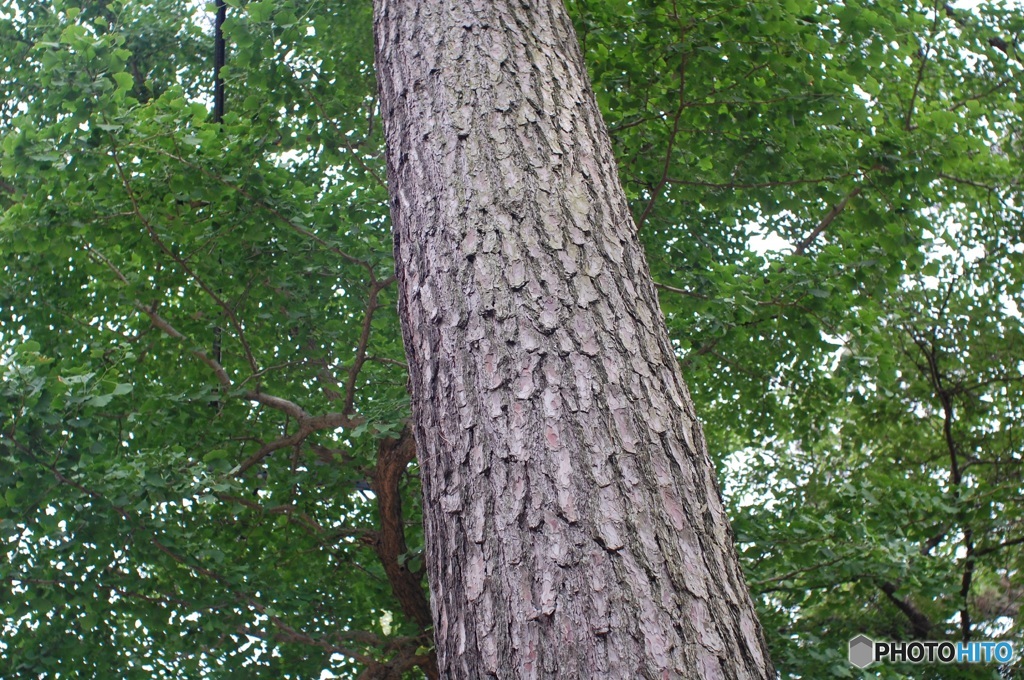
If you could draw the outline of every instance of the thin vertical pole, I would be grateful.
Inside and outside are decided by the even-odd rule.
[[[214,29],[214,99],[213,122],[218,124],[222,123],[225,110],[225,93],[223,71],[226,60],[226,45],[223,32],[223,25],[226,18],[226,12],[227,6],[225,0],[216,0],[216,15]],[[222,339],[223,329],[219,323],[214,327],[213,349],[213,358],[218,364],[222,364]],[[214,403],[218,412],[220,411],[221,403],[219,399]],[[218,263],[222,264],[220,256],[218,256]]]

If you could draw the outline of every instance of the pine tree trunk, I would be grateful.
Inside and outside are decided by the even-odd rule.
[[[424,499],[428,571],[441,676],[448,678],[771,678],[775,677],[740,569],[701,430],[674,354],[570,21],[558,0],[375,0],[377,67],[388,150],[388,166],[400,300]]]

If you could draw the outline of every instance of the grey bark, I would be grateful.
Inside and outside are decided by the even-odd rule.
[[[703,436],[674,354],[570,21],[559,0],[375,0],[376,59],[388,151],[388,169],[402,320],[423,489],[428,572],[440,672],[445,678],[771,678],[774,674],[742,575]]]

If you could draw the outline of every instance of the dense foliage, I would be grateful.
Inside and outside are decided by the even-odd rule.
[[[397,318],[368,0],[328,3],[270,0],[228,2],[227,115],[211,123],[213,16],[182,0],[89,2],[13,0],[0,9],[0,541],[0,675],[15,677],[226,677],[413,676],[430,667],[430,630],[409,587],[423,577],[416,472],[403,436],[407,407],[401,339]],[[1021,666],[873,666],[862,673],[846,663],[846,640],[861,632],[878,639],[1010,639],[1022,650],[1024,345],[1019,310],[1024,304],[1024,115],[1021,35],[1024,10],[998,3],[969,8],[888,0],[715,2],[698,0],[580,0],[569,2],[679,356],[717,460],[740,551],[782,677],[1020,677]]]

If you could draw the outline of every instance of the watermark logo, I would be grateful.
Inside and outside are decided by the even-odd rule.
[[[908,663],[990,663],[1005,664],[1011,662],[1015,656],[1012,642],[1002,641],[982,641],[962,642],[940,641],[874,641],[864,635],[858,635],[849,641],[849,662],[859,668],[864,668],[874,662]]]

